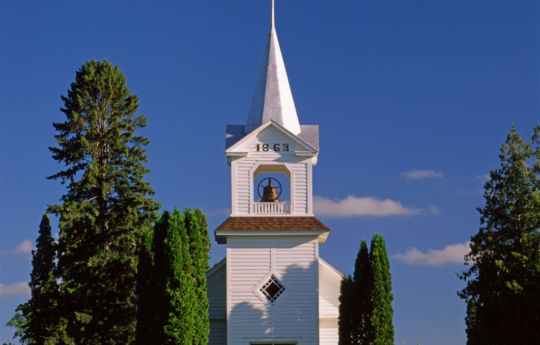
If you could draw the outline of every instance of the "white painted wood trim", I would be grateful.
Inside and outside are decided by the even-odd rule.
[[[295,204],[294,202],[296,194],[296,187],[295,178],[296,174],[295,172],[294,165],[291,165],[291,169],[290,170],[291,172],[290,177],[291,175],[289,187],[290,187],[290,215],[292,215],[292,216],[296,215],[295,208]]]
[[[279,277],[276,273],[275,275],[273,269],[274,264],[274,260],[273,258],[275,255],[273,251],[274,248],[271,248],[271,257],[270,261],[271,269],[258,283],[254,285],[253,289],[253,293],[261,300],[261,302],[265,304],[266,308],[270,309],[274,306],[279,305],[283,299],[282,297],[295,290],[283,283],[283,277]],[[261,287],[273,276],[278,279],[280,284],[282,285],[284,289],[280,296],[273,302],[268,301],[267,297],[260,291]]]
[[[295,156],[300,157],[312,157],[316,155],[316,153],[309,151],[294,151],[295,155]]]
[[[320,264],[325,267],[330,271],[334,273],[338,278],[343,279],[345,276],[345,274],[340,271],[336,268],[334,267],[325,260],[320,257],[318,259]]]
[[[231,264],[230,259],[231,261],[231,252],[230,254],[231,249],[227,246],[226,251],[226,308],[227,326],[226,324],[227,332],[227,345],[232,344],[232,335],[230,331],[229,330],[229,323],[231,311],[231,299],[230,278]]]
[[[216,264],[211,268],[207,271],[206,276],[209,277],[213,275],[219,271],[226,263],[226,258],[225,258],[220,261],[220,262]]]
[[[285,134],[302,146],[303,146],[309,151],[314,153],[318,153],[318,150],[288,130],[284,127],[277,123],[272,120],[270,120],[248,134],[227,149],[225,151],[227,156],[231,152],[235,151],[238,146],[242,145],[244,141],[247,141],[255,136],[269,126],[273,126],[280,130]]]
[[[313,206],[313,166],[309,164],[306,164],[307,168],[307,201],[306,199],[307,205],[307,214],[312,216],[314,215]]]
[[[246,157],[248,154],[248,152],[226,152],[226,156],[229,157]]]
[[[320,344],[320,314],[319,307],[320,303],[319,300],[320,296],[319,285],[320,279],[319,270],[318,264],[317,266],[315,270],[316,278],[316,284],[317,298],[316,309],[317,319],[313,322],[315,322],[314,328],[317,329],[316,336],[316,344]],[[318,263],[319,255],[319,245],[320,244],[315,241],[313,241],[314,249],[314,261]]]
[[[237,206],[237,188],[236,184],[237,174],[237,162],[236,160],[231,162],[231,216],[237,214],[238,211]]]
[[[312,230],[306,231],[243,231],[245,230],[237,231],[222,231],[216,231],[215,234],[217,236],[242,237],[249,236],[255,236],[259,237],[264,236],[318,236],[318,243],[324,243],[328,237],[329,231],[318,230],[316,231]]]

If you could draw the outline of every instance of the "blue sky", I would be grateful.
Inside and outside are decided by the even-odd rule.
[[[320,247],[321,256],[345,273],[351,272],[360,241],[378,232],[384,235],[391,261],[393,283],[396,344],[455,345],[465,343],[464,304],[455,294],[464,284],[455,277],[464,267],[461,259],[470,236],[478,229],[479,218],[475,208],[483,203],[481,192],[486,173],[498,166],[498,150],[513,122],[523,137],[529,138],[540,119],[540,9],[537,0],[366,1],[275,0],[277,29],[301,124],[320,124],[320,161],[314,169],[314,184],[319,218],[332,229],[328,242]],[[149,125],[143,132],[150,140],[148,166],[152,171],[147,177],[164,207],[199,207],[207,213],[211,230],[226,218],[230,202],[229,168],[224,155],[224,125],[245,123],[269,26],[269,0],[191,1],[95,1],[89,2],[67,1],[1,1],[0,5],[0,285],[0,324],[6,323],[17,304],[26,300],[23,282],[28,281],[31,268],[28,253],[36,237],[39,220],[47,204],[55,203],[65,190],[59,183],[44,179],[61,168],[51,157],[46,147],[54,144],[52,122],[63,121],[60,98],[74,79],[75,71],[88,59],[106,59],[119,66],[128,78],[128,87],[140,97],[140,111],[147,116]],[[224,246],[214,243],[212,263],[224,257]],[[0,341],[10,340],[13,331],[0,325]]]

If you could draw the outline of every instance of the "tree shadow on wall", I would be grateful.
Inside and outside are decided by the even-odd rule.
[[[258,296],[254,304],[247,301],[239,303],[230,311],[228,329],[242,329],[241,338],[233,339],[233,342],[245,342],[245,338],[267,340],[290,340],[303,336],[305,341],[306,334],[311,332],[306,330],[314,329],[314,325],[318,324],[318,262],[314,261],[306,266],[290,265],[284,271],[276,270],[270,273],[282,284],[284,291],[272,302],[261,292],[259,286],[254,287],[252,292]]]

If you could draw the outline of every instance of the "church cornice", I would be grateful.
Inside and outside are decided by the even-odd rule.
[[[235,151],[239,147],[245,142],[257,136],[261,132],[268,127],[272,126],[281,131],[287,136],[298,143],[306,149],[305,151],[297,151],[305,154],[310,153],[311,157],[318,154],[318,149],[314,147],[309,143],[293,133],[283,126],[275,121],[271,120],[260,126],[239,140],[228,148],[227,148],[225,152],[227,156],[233,156],[244,153]]]
[[[319,237],[319,243],[324,243],[330,231],[330,229],[315,217],[281,216],[273,216],[267,217],[262,216],[258,217],[230,217],[215,229],[216,242],[221,243],[226,243],[226,236],[276,236],[293,235],[297,236],[316,235]]]

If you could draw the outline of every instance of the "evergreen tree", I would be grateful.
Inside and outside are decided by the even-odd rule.
[[[196,295],[195,282],[193,278],[193,267],[190,252],[190,245],[183,214],[176,208],[170,218],[164,249],[166,258],[165,277],[165,295],[169,302],[168,308],[169,312],[163,326],[165,341],[159,344],[168,345],[189,345],[194,344],[195,334],[195,315]]]
[[[370,263],[370,273],[373,279],[370,293],[371,313],[371,322],[373,333],[369,344],[378,345],[392,345],[394,341],[393,312],[392,305],[393,296],[391,290],[391,277],[389,269],[389,262],[384,239],[381,235],[375,234],[371,242],[370,255],[369,259]]]
[[[139,259],[138,262],[136,282],[136,302],[137,318],[136,341],[136,345],[152,345],[156,332],[156,323],[155,319],[156,313],[155,303],[156,299],[156,289],[153,278],[154,270],[152,245],[154,236],[154,231],[146,229],[142,232],[138,255]]]
[[[153,234],[147,234],[144,248],[140,252],[138,277],[137,282],[138,306],[137,345],[188,345],[207,344],[209,329],[206,277],[208,267],[210,244],[205,215],[199,210],[185,210],[184,215],[176,208],[172,214],[165,211],[155,225]]]
[[[54,241],[51,234],[50,220],[46,214],[43,214],[39,228],[39,235],[36,242],[36,249],[32,251],[32,266],[31,279],[29,284],[31,291],[31,299],[25,303],[18,306],[16,315],[12,318],[8,324],[17,328],[16,337],[19,337],[22,344],[35,344],[39,345],[47,343],[47,340],[52,338],[60,332],[57,316],[59,295],[57,283],[54,275],[56,251]]]
[[[355,306],[353,318],[353,327],[352,332],[353,344],[360,345],[369,345],[373,335],[370,318],[372,311],[370,300],[370,292],[372,289],[372,278],[370,268],[369,254],[367,244],[363,239],[355,262],[354,281],[354,297],[353,302]]]
[[[189,244],[192,266],[192,276],[195,283],[195,296],[196,302],[194,305],[194,333],[193,345],[206,345],[208,342],[208,337],[210,329],[208,314],[208,306],[206,271],[210,268],[208,263],[210,258],[209,255],[211,243],[209,237],[205,215],[199,209],[193,210],[186,209],[184,213],[185,219],[185,226],[189,240]]]
[[[473,263],[468,270],[462,273],[461,278],[467,282],[466,287],[458,294],[467,302],[467,314],[466,318],[468,345],[488,344],[493,345],[519,345],[536,343],[540,337],[540,289],[540,197],[539,193],[540,183],[538,176],[540,172],[540,147],[539,142],[540,126],[536,127],[532,145],[523,141],[513,126],[500,152],[501,167],[490,172],[490,179],[484,186],[485,205],[479,209],[481,225],[478,232],[471,237],[470,252],[466,258]]]
[[[353,280],[351,276],[346,276],[341,281],[339,301],[340,301],[339,309],[338,330],[339,340],[338,345],[354,345],[353,336],[354,322],[355,306],[353,300],[354,300],[355,288]]]
[[[150,318],[148,332],[145,334],[147,330],[141,327],[145,325],[138,325],[138,332],[144,335],[145,342],[137,342],[141,344],[165,344],[165,337],[163,329],[169,315],[171,309],[169,300],[166,291],[169,278],[167,275],[169,261],[167,256],[166,243],[170,225],[170,213],[165,210],[155,225],[152,241],[152,251],[153,261],[152,270],[150,274],[151,280],[148,287],[153,290],[150,294],[140,296],[139,301],[141,305],[152,305],[150,310],[155,313],[146,316]]]
[[[67,192],[61,197],[61,204],[50,206],[49,211],[59,216],[60,234],[58,253],[58,271],[61,278],[61,314],[68,320],[67,331],[77,344],[108,345],[130,344],[134,341],[136,320],[134,303],[131,299],[135,282],[137,263],[137,244],[141,230],[150,225],[155,218],[155,212],[159,205],[149,197],[154,193],[147,182],[142,181],[148,171],[143,164],[147,159],[144,147],[150,142],[144,137],[135,135],[136,130],[146,126],[146,118],[142,115],[135,116],[139,99],[126,88],[126,79],[118,67],[113,67],[107,60],[86,62],[76,73],[75,81],[62,99],[64,103],[62,110],[67,118],[64,123],[54,123],[58,147],[50,147],[54,159],[66,165],[65,169],[49,177],[67,184]]]

